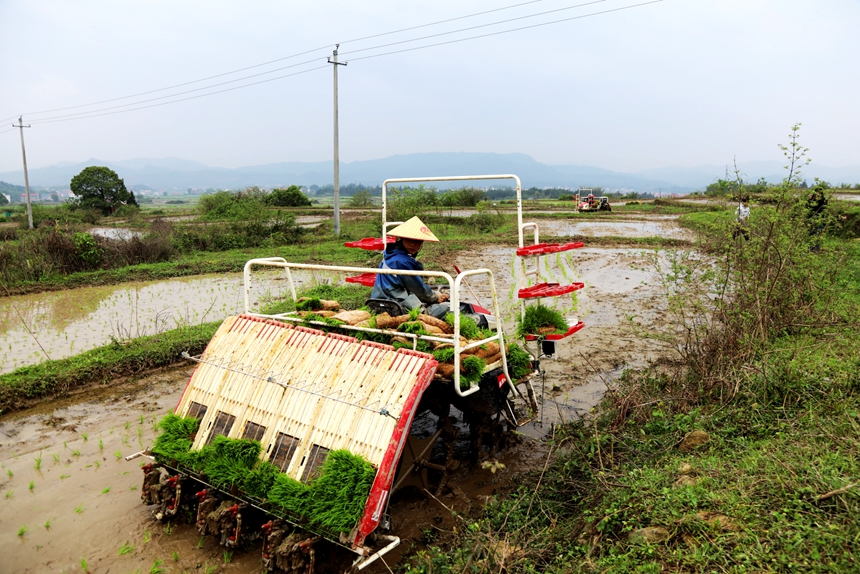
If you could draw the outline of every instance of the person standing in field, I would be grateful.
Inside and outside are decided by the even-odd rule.
[[[741,235],[747,241],[749,238],[748,219],[750,215],[750,209],[747,204],[748,202],[747,198],[743,198],[742,197],[736,210],[736,225],[733,234],[733,238],[736,239]]]

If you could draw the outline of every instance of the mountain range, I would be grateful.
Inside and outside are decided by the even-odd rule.
[[[560,187],[564,188],[601,187],[614,190],[627,189],[643,192],[685,193],[703,189],[726,174],[727,166],[671,167],[655,168],[632,172],[620,172],[584,165],[552,165],[539,162],[527,155],[518,153],[503,154],[491,153],[439,152],[396,155],[380,159],[340,163],[340,184],[359,183],[379,186],[386,178],[475,174],[517,174],[525,187]],[[68,186],[72,177],[88,166],[103,165],[115,170],[131,189],[182,190],[189,188],[239,189],[254,185],[267,188],[291,185],[331,185],[333,178],[331,161],[313,162],[286,162],[230,168],[211,167],[198,162],[169,157],[158,159],[134,159],[118,161],[106,161],[93,158],[83,162],[66,162],[29,170],[30,184],[35,187]],[[816,177],[834,183],[860,183],[860,165],[835,168],[811,164],[802,171],[810,182]],[[773,161],[756,161],[738,164],[745,181],[755,181],[762,177],[771,182],[781,181],[785,172],[781,163]],[[0,181],[21,185],[23,181],[23,171],[0,172]],[[483,186],[509,186],[511,181],[492,181],[479,184]]]

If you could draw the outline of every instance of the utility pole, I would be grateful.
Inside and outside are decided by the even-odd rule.
[[[339,44],[336,44],[336,48],[333,52],[333,56],[328,58],[328,63],[333,64],[333,74],[334,86],[333,90],[334,100],[334,119],[333,123],[334,129],[333,137],[334,141],[334,156],[333,160],[334,178],[333,189],[334,187],[334,234],[337,238],[340,233],[340,226],[339,175],[339,143],[338,120],[338,65],[346,66],[346,62],[337,62]]]
[[[24,173],[27,206],[28,224],[29,229],[33,229],[33,223],[30,194],[26,156],[24,143],[23,128],[25,127],[29,128],[31,125],[23,125],[22,116],[19,116],[19,125],[12,124],[12,126],[20,128],[20,132],[21,142]]]

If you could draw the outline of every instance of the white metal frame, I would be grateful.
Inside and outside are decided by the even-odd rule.
[[[460,356],[465,351],[497,340],[502,351],[500,364],[510,388],[515,395],[519,394],[508,370],[505,351],[504,330],[493,275],[489,269],[476,269],[462,272],[455,278],[447,273],[439,271],[412,271],[296,263],[291,263],[280,257],[250,259],[245,265],[243,270],[244,286],[244,308],[247,315],[328,326],[324,323],[305,320],[294,312],[268,315],[253,312],[250,305],[251,271],[253,267],[275,267],[284,269],[292,301],[298,301],[291,269],[299,269],[351,273],[369,273],[443,278],[450,286],[450,297],[451,309],[454,316],[454,334],[449,336],[416,335],[393,330],[354,326],[345,324],[338,327],[343,329],[386,334],[411,338],[415,347],[418,339],[429,341],[451,343],[454,348],[454,390],[463,398],[481,390],[479,385],[472,385],[464,392],[460,387]],[[475,275],[488,275],[492,298],[493,313],[496,318],[496,334],[491,337],[460,346],[460,315],[459,308],[461,284],[464,279]]]

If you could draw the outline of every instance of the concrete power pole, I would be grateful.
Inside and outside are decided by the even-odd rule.
[[[23,125],[22,116],[19,116],[19,125],[14,124],[11,126],[20,128],[20,132],[21,142],[24,173],[27,206],[28,224],[29,229],[33,229],[33,223],[30,194],[26,156],[24,143],[23,128],[26,127],[30,128],[30,125]]]
[[[334,141],[334,156],[333,160],[334,180],[333,186],[334,190],[334,234],[337,238],[340,233],[340,228],[339,173],[339,142],[338,119],[338,65],[347,65],[346,62],[337,62],[339,44],[337,44],[332,57],[328,57],[328,63],[333,64],[333,74],[334,86],[333,90],[334,100],[334,119],[333,123],[334,129],[333,137]]]

